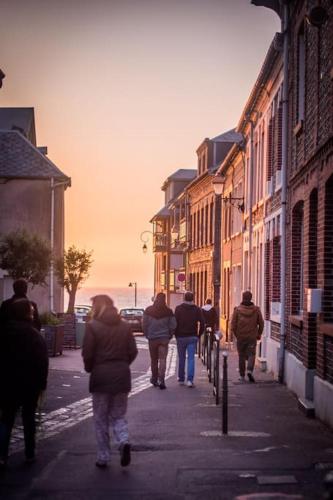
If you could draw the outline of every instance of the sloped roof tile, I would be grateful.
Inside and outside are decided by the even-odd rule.
[[[70,178],[63,173],[57,166],[44,155],[31,143],[21,134],[17,131],[6,131],[0,130],[0,177],[11,178],[54,178],[63,180],[67,180],[70,185]]]

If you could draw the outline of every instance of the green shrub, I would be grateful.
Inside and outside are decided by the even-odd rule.
[[[45,312],[40,314],[40,320],[42,325],[48,325],[55,326],[61,324],[61,322],[59,318],[58,318],[53,314],[49,312]]]

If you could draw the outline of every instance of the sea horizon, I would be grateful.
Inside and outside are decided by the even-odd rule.
[[[134,287],[98,287],[86,286],[88,287],[83,287],[77,291],[75,303],[77,305],[91,305],[91,297],[101,294],[109,295],[113,300],[115,305],[118,309],[126,307],[134,307],[135,303],[135,294]],[[149,287],[137,287],[137,307],[145,308],[152,304],[153,288]],[[65,297],[65,308],[68,303],[68,296],[66,292]]]

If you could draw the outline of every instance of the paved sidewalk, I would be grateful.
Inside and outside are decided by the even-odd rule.
[[[207,380],[206,370],[200,360],[196,361],[196,387],[191,389],[177,384],[176,374],[167,380],[167,391],[150,387],[130,397],[128,416],[133,451],[131,466],[125,469],[120,467],[118,453],[114,445],[114,457],[109,469],[100,471],[95,466],[95,443],[91,419],[87,419],[56,436],[40,442],[38,462],[28,471],[22,467],[20,454],[14,455],[11,469],[3,480],[3,498],[14,499],[102,500],[106,499],[133,500],[143,499],[158,500],[206,500],[233,499],[240,495],[259,494],[280,493],[294,498],[323,499],[323,479],[328,469],[333,468],[333,432],[318,421],[307,419],[298,408],[296,398],[283,386],[272,380],[269,374],[256,372],[257,384],[238,383],[237,358],[236,353],[229,353],[229,435],[221,436],[222,416],[221,406],[215,406],[211,385]],[[74,362],[79,363],[80,352],[74,351],[70,354],[63,357],[52,360],[52,370],[57,370],[56,365],[69,360],[69,376]]]

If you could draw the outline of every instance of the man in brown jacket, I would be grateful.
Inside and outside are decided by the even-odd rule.
[[[263,318],[259,307],[254,305],[252,301],[252,293],[249,291],[245,291],[242,296],[242,301],[240,305],[234,308],[234,310],[231,322],[231,333],[237,338],[237,347],[239,358],[239,372],[241,381],[245,381],[246,362],[247,360],[247,375],[250,382],[254,383],[255,381],[253,373],[255,362],[256,346],[257,340],[260,340],[264,325]]]

